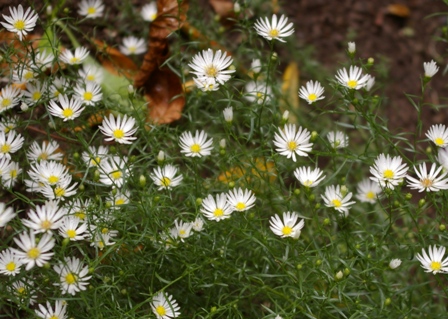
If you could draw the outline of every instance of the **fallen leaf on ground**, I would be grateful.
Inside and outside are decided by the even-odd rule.
[[[406,18],[409,17],[410,13],[410,11],[409,7],[403,4],[391,4],[387,6],[387,8],[386,13],[397,16],[402,18]]]
[[[283,77],[282,87],[282,91],[284,99],[281,100],[280,106],[280,110],[282,113],[286,110],[295,110],[299,108],[299,99],[298,95],[299,87],[299,76],[300,78],[299,69],[297,63],[291,62],[287,67],[284,72]],[[297,121],[294,115],[290,113],[290,119],[289,117],[291,123],[296,123]]]

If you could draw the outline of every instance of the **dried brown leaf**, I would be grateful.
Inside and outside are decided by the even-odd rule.
[[[97,48],[97,57],[100,62],[105,69],[114,75],[122,76],[123,75],[128,78],[133,78],[137,72],[138,66],[128,57],[116,49],[107,45],[101,41],[97,40],[93,40]]]
[[[397,16],[402,18],[406,18],[409,17],[411,11],[410,11],[409,7],[403,4],[391,4],[387,6],[387,8],[386,12],[389,14]]]

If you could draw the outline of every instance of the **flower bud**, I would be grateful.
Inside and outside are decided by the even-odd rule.
[[[230,124],[233,120],[233,108],[230,106],[226,108],[223,111],[223,115],[226,122]]]
[[[384,302],[384,305],[387,306],[391,304],[391,298],[386,298]]]
[[[226,141],[225,139],[221,139],[219,143],[219,145],[221,149],[225,149],[226,147]]]
[[[418,204],[420,208],[424,206],[426,202],[425,199],[420,199],[418,203]]]
[[[320,266],[322,264],[322,260],[318,259],[319,260],[316,260],[315,264],[316,266]]]
[[[350,270],[349,268],[345,268],[344,270],[344,274],[345,276],[349,276],[351,271]]]
[[[335,280],[341,280],[343,277],[343,273],[344,272],[340,271],[336,273],[335,276]]]
[[[146,177],[144,175],[140,175],[139,180],[139,184],[142,188],[146,186]]]
[[[316,131],[313,131],[311,134],[310,140],[311,142],[315,142],[319,135]]]
[[[160,166],[164,161],[165,159],[165,153],[163,151],[159,151],[159,152],[157,156],[157,160],[159,163]]]
[[[285,110],[282,116],[282,120],[285,122],[287,122],[289,118],[289,111],[287,110]]]
[[[294,194],[297,195],[299,195],[301,191],[300,192],[300,188],[299,190],[298,188],[294,190]]]
[[[354,42],[348,42],[348,51],[350,54],[354,54],[356,51],[356,43]]]
[[[444,224],[440,224],[439,226],[439,230],[442,231],[443,231],[447,228],[446,227]]]
[[[132,84],[129,84],[128,89],[128,94],[132,96],[135,93],[134,88]]]
[[[239,3],[236,1],[234,4],[234,11],[235,13],[239,13],[241,11],[241,7]]]
[[[406,200],[410,200],[412,198],[412,194],[411,193],[407,193],[405,196]]]
[[[402,261],[399,259],[392,259],[389,263],[389,268],[391,269],[395,269],[399,267],[401,265]]]
[[[329,218],[325,218],[323,222],[323,225],[326,226],[330,224],[331,222]]]
[[[195,200],[197,206],[200,206],[202,203],[202,198],[197,198],[196,201]]]

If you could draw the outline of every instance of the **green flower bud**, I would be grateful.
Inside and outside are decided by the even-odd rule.
[[[329,218],[325,218],[323,222],[324,226],[326,226],[330,225],[331,222]]]
[[[202,198],[197,198],[196,201],[196,205],[199,206],[202,204]]]
[[[235,187],[235,183],[233,181],[228,183],[229,188],[234,188]]]
[[[316,203],[315,208],[316,210],[321,208],[321,204],[320,203]]]
[[[296,188],[294,191],[295,196],[296,195],[300,195],[300,191],[301,193],[300,189]]]
[[[319,260],[316,260],[315,264],[316,266],[320,266],[322,264],[322,260],[318,259]]]
[[[412,194],[411,193],[407,193],[405,196],[406,199],[409,200],[412,198]]]
[[[349,276],[351,271],[350,270],[349,268],[345,268],[344,270],[344,274],[345,276]]]
[[[301,264],[297,264],[296,268],[297,270],[301,270],[303,267],[303,265]]]
[[[418,204],[420,208],[424,206],[426,202],[425,199],[420,199],[418,203]]]
[[[140,175],[139,180],[139,184],[141,188],[142,186],[142,188],[146,186],[146,177],[144,175]]]
[[[391,298],[386,298],[384,302],[385,307],[386,306],[389,306],[391,303]]]
[[[444,224],[440,224],[439,226],[439,230],[442,231],[443,231],[447,228],[446,227]]]
[[[319,135],[316,131],[312,131],[310,139],[311,142],[317,141],[315,140],[317,139]]]

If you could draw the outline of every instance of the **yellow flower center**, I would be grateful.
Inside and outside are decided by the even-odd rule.
[[[430,265],[430,268],[434,271],[439,271],[441,268],[441,262],[433,261],[432,261]]]
[[[23,75],[24,79],[28,81],[32,79],[33,77],[34,79],[34,73],[30,71],[25,71],[27,72]]]
[[[13,179],[17,177],[17,170],[15,169],[11,169],[9,173],[11,178]]]
[[[70,63],[73,64],[78,64],[80,62],[79,58],[75,57],[73,57],[70,59]]]
[[[38,156],[38,160],[47,160],[48,158],[48,154],[46,152],[43,152]]]
[[[48,220],[45,220],[41,222],[41,227],[42,229],[49,230],[51,228],[52,224],[52,222]]]
[[[293,230],[290,226],[284,226],[282,230],[282,233],[286,236],[291,235],[291,234]]]
[[[150,15],[150,19],[153,20],[155,20],[157,16],[157,13],[153,13],[155,14]]]
[[[313,102],[317,99],[317,95],[313,93],[311,93],[310,95],[309,93],[308,100],[312,102]]]
[[[171,180],[169,178],[165,177],[164,176],[161,180],[161,184],[165,187],[167,187],[171,184]]]
[[[56,91],[54,91],[53,95],[55,96],[53,97],[57,97],[61,94],[60,93],[57,89]]]
[[[12,272],[16,269],[16,264],[12,261],[8,263],[5,268],[9,271]]]
[[[236,207],[236,209],[241,211],[242,210],[246,208],[246,204],[242,202],[238,202],[235,207]]]
[[[76,231],[72,229],[70,229],[66,231],[67,236],[72,239],[76,237]]]
[[[106,234],[110,231],[109,230],[106,226],[105,228],[102,228],[101,232],[103,233],[101,234]]]
[[[19,30],[20,31],[24,30],[25,28],[25,21],[23,20],[17,20],[13,25],[15,29]]]
[[[2,101],[1,106],[5,108],[11,105],[12,103],[11,99],[7,98],[4,98]]]
[[[79,211],[77,212],[73,215],[82,220],[85,219],[86,215],[84,211]]]
[[[352,89],[353,89],[357,86],[358,82],[355,80],[350,80],[347,82],[347,86]]]
[[[5,130],[4,128],[5,133],[8,133],[16,127],[12,124],[7,124],[9,125],[5,126]]]
[[[179,232],[179,234],[181,237],[186,235],[186,231],[184,229],[180,229]]]
[[[1,151],[3,153],[7,153],[11,150],[11,146],[8,144],[4,144],[3,146],[2,144]]]
[[[209,77],[216,77],[216,76],[218,72],[218,71],[214,65],[211,65],[205,68],[205,74]]]
[[[375,193],[372,191],[370,191],[366,193],[366,198],[370,200],[374,199],[375,197]]]
[[[201,150],[201,146],[198,144],[197,143],[193,144],[190,148],[191,152],[195,153],[199,153]]]
[[[60,317],[54,315],[49,318],[50,319],[60,319]]]
[[[297,144],[295,141],[290,141],[287,146],[287,148],[291,151],[295,151],[298,145]]]
[[[276,29],[271,29],[268,34],[269,34],[270,37],[274,38],[278,36],[279,35],[279,31]]]
[[[96,166],[100,164],[101,159],[98,155],[97,157],[91,159],[91,162],[90,162],[92,166]]]
[[[59,181],[59,177],[54,175],[52,175],[48,177],[48,181],[50,185],[54,185],[55,184]]]
[[[87,10],[88,15],[92,15],[96,13],[96,8],[94,7],[89,7]]]
[[[77,277],[76,275],[72,273],[68,273],[65,277],[65,281],[69,284],[73,284],[77,282]]]
[[[124,136],[125,135],[123,130],[119,129],[117,129],[113,131],[113,136],[117,139],[122,139]]]
[[[74,113],[72,109],[68,108],[66,110],[65,108],[62,112],[62,115],[66,118],[68,118],[72,116],[73,116]]]
[[[113,172],[109,175],[115,180],[117,180],[121,178],[122,176],[122,172],[118,170]]]
[[[335,199],[331,201],[334,207],[338,208],[341,207],[342,204],[340,200],[336,199]]]
[[[39,100],[41,98],[42,94],[41,92],[37,91],[32,94],[32,99],[35,101]]]
[[[89,76],[88,74],[86,78],[87,80],[88,81],[94,81],[95,80],[95,76],[91,74],[89,74]]]
[[[161,305],[160,305],[156,307],[156,311],[159,316],[165,316],[166,314],[166,309]]]
[[[224,212],[222,209],[218,208],[216,209],[215,209],[213,213],[215,217],[219,217],[223,216]]]
[[[65,194],[65,189],[60,187],[56,187],[54,190],[55,196],[58,197],[63,197]]]
[[[29,249],[27,253],[27,256],[31,259],[37,259],[40,255],[41,254],[40,251],[37,247],[32,247],[34,248]]]
[[[120,198],[115,201],[115,205],[119,206],[117,205],[123,205],[125,202],[126,201],[122,198]]]
[[[19,296],[26,296],[27,292],[25,287],[18,287],[17,286],[16,291]]]
[[[437,146],[442,146],[444,143],[444,139],[439,137],[435,139],[434,142]]]
[[[84,100],[89,101],[91,101],[93,97],[93,94],[90,92],[85,92],[83,96],[84,98]]]
[[[389,179],[393,178],[394,176],[394,172],[392,170],[388,169],[383,172],[383,177]]]
[[[432,186],[433,184],[433,180],[426,178],[425,178],[421,180],[421,184],[422,186],[427,188]]]
[[[129,52],[134,53],[136,52],[136,46],[129,46],[128,48]]]
[[[308,180],[307,180],[303,182],[303,185],[307,187],[311,186],[313,182],[314,181]]]

